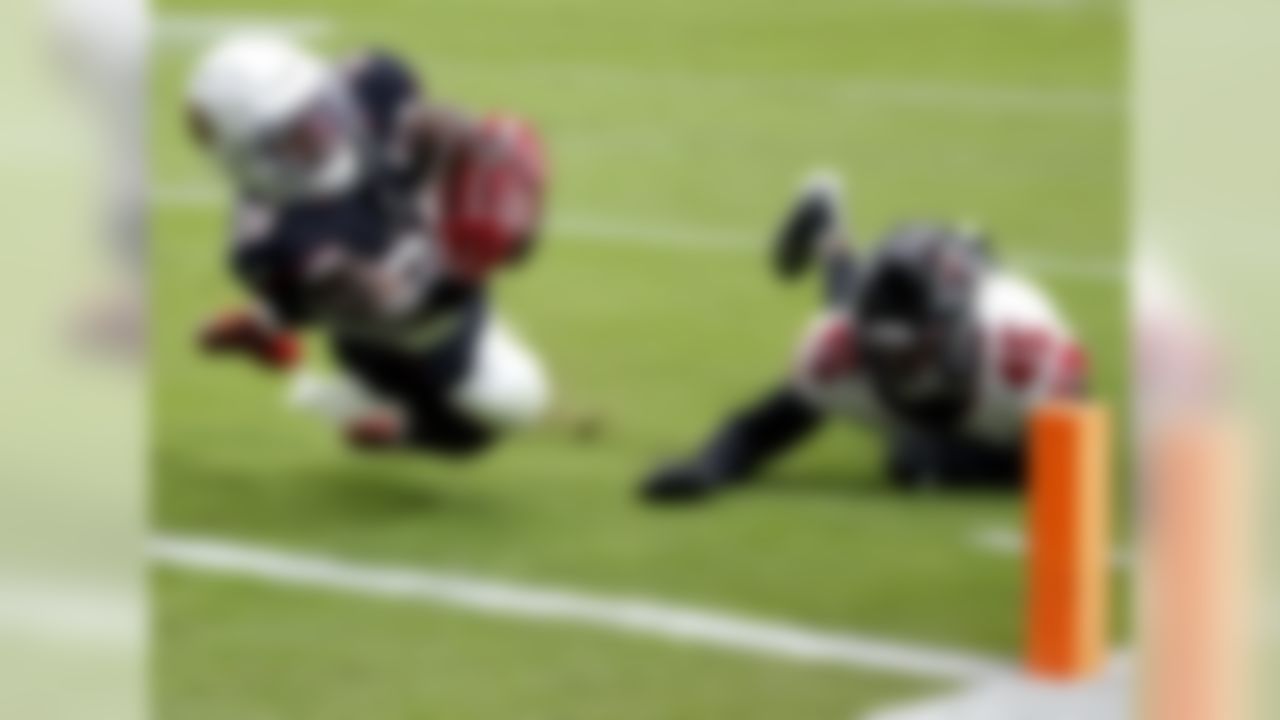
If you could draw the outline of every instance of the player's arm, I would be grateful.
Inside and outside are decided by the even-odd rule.
[[[1008,323],[997,328],[995,333],[997,372],[1010,397],[1015,397],[1028,410],[1048,400],[1082,398],[1088,393],[1088,366],[1087,357],[1081,345],[1071,337],[1054,329],[1027,323]]]
[[[417,182],[429,185],[439,182],[460,159],[492,145],[484,132],[483,121],[458,108],[431,97],[426,84],[410,66],[391,52],[372,49],[353,58],[347,64],[347,73],[375,142],[380,143],[398,171]]]
[[[435,197],[438,216],[438,231],[454,274],[464,281],[478,283],[503,266],[514,264],[528,256],[537,238],[542,219],[546,177],[545,160],[539,138],[531,125],[511,116],[491,116],[479,119],[444,103],[413,103],[404,120],[405,167],[414,167],[423,191]]]
[[[326,317],[359,323],[399,321],[416,311],[435,271],[424,242],[415,236],[407,236],[397,241],[388,251],[378,258],[357,257],[338,245],[322,246],[310,254],[305,265],[303,283],[309,306]]]
[[[642,489],[648,499],[661,502],[698,499],[729,485],[743,482],[755,476],[764,466],[780,457],[809,437],[823,424],[826,412],[816,399],[830,383],[835,383],[857,371],[851,326],[842,314],[833,314],[819,320],[802,342],[795,372],[781,384],[771,389],[755,402],[730,416],[691,460],[658,469],[647,478]]]
[[[270,368],[289,369],[298,363],[301,353],[295,329],[306,323],[312,314],[353,322],[384,322],[402,319],[417,308],[424,286],[422,279],[423,268],[412,253],[396,252],[420,250],[423,244],[405,241],[379,262],[356,258],[337,245],[321,246],[310,252],[296,271],[280,276],[249,273],[244,280],[256,300],[251,306],[234,308],[218,314],[200,330],[200,345],[210,354],[237,354],[247,356]]]
[[[743,482],[754,476],[764,465],[780,456],[806,438],[821,424],[823,415],[793,388],[785,384],[768,392],[757,402],[730,416],[699,452],[691,460],[657,469],[645,481],[641,490],[646,499],[657,502],[687,501],[700,499],[730,485]]]
[[[387,52],[368,52],[351,65],[351,81],[374,136],[385,143],[384,151],[400,177],[432,196],[438,208],[438,226],[453,274],[460,280],[477,284],[495,270],[527,257],[537,235],[541,219],[546,175],[543,152],[536,131],[524,121],[505,115],[474,116],[429,97],[426,87],[406,64]]]
[[[485,144],[480,132],[480,122],[462,109],[439,102],[427,102],[421,99],[414,99],[402,112],[399,122],[399,141],[409,163],[420,171],[422,178],[429,184],[439,181],[459,159]]]
[[[229,260],[231,272],[253,299],[249,302],[220,311],[201,325],[197,332],[197,344],[205,353],[216,356],[245,356],[268,369],[288,370],[301,361],[302,349],[294,329],[309,320],[291,239],[277,227],[278,217],[270,209],[248,203],[237,206]]]
[[[358,54],[345,63],[345,72],[374,144],[391,163],[391,167],[401,178],[416,184],[433,185],[460,154],[476,142],[479,135],[479,122],[463,111],[431,98],[427,85],[411,67],[398,56],[388,51],[373,49]]]

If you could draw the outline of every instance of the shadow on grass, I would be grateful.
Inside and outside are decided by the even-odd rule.
[[[155,515],[161,524],[232,526],[259,526],[276,529],[363,527],[404,521],[417,522],[440,516],[464,516],[475,523],[500,513],[493,497],[480,492],[465,474],[446,465],[404,457],[368,458],[346,455],[309,458],[302,462],[287,462],[242,464],[218,457],[189,454],[165,456],[156,469]]]
[[[873,471],[855,469],[821,468],[807,471],[792,470],[763,474],[741,489],[747,492],[756,492],[784,497],[828,497],[832,498],[889,500],[944,499],[951,501],[988,501],[994,499],[1019,499],[1023,491],[1006,481],[977,479],[945,484],[930,484],[914,487],[902,487],[884,475]]]
[[[346,524],[380,523],[400,519],[421,519],[443,514],[477,517],[493,514],[496,509],[492,496],[479,492],[465,474],[447,465],[415,460],[410,457],[382,458],[371,457],[347,459],[295,470],[292,482],[298,485],[308,512],[317,513]]]

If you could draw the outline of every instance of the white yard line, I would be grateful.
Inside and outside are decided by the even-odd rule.
[[[764,252],[762,231],[732,230],[721,228],[683,226],[640,220],[593,215],[562,214],[553,221],[552,231],[572,239],[657,246],[679,250],[749,252],[757,255]],[[1012,264],[1038,273],[1077,280],[1113,283],[1123,280],[1123,266],[1112,261],[1024,251],[1010,254]]]
[[[968,682],[990,682],[1006,678],[1017,671],[1003,662],[971,653],[842,632],[828,631],[650,599],[611,596],[412,567],[364,564],[328,556],[307,554],[225,540],[167,535],[151,542],[149,555],[159,564],[191,571],[251,579],[277,585],[311,588],[374,598],[455,608],[490,615],[585,626],[797,662],[825,664],[935,679]]]
[[[1058,12],[1073,13],[1093,11],[1109,11],[1116,10],[1120,7],[1118,3],[1096,0],[893,0],[892,5],[930,10],[945,9],[968,9],[986,11],[996,10],[1036,12]]]
[[[873,106],[878,104],[935,111],[962,111],[975,113],[1052,115],[1062,117],[1094,117],[1113,119],[1121,116],[1125,109],[1123,102],[1115,93],[1084,88],[1060,88],[986,84],[959,81],[943,83],[902,79],[882,80],[868,78],[831,85],[836,97],[855,104]]]
[[[764,252],[762,231],[741,230],[685,225],[597,214],[559,213],[553,219],[550,230],[557,236],[557,242],[617,243],[693,252],[726,252],[760,254]],[[1025,251],[1011,254],[1011,264],[1037,274],[1085,282],[1118,283],[1124,279],[1123,265],[1107,260]],[[188,208],[222,207],[228,203],[228,196],[213,186],[178,185],[161,187],[152,194],[152,201],[159,207]]]
[[[975,531],[971,537],[972,546],[986,553],[1018,557],[1024,557],[1027,553],[1027,541],[1024,533],[1014,529],[998,527],[986,527]],[[1113,551],[1111,559],[1112,566],[1122,569],[1131,567],[1133,563],[1133,554],[1129,549],[1121,548]]]
[[[1010,115],[1050,116],[1063,121],[1115,121],[1122,118],[1127,108],[1122,91],[1101,87],[978,81],[966,79],[941,80],[909,76],[859,75],[837,72],[737,70],[546,59],[531,59],[517,64],[485,58],[437,57],[432,64],[440,73],[452,76],[475,75],[504,77],[511,81],[538,84],[553,83],[567,93],[599,94],[605,97],[642,90],[663,95],[672,94],[734,98],[766,96],[807,107],[816,102],[867,112],[875,110],[918,110],[930,112],[962,112],[1006,118]]]
[[[155,39],[160,42],[177,45],[200,44],[231,34],[244,31],[255,31],[292,37],[301,40],[313,40],[332,33],[335,27],[329,18],[306,16],[215,14],[182,12],[182,13],[160,13],[155,29]]]
[[[908,109],[949,110],[1004,115],[1022,113],[1041,115],[1117,118],[1127,109],[1120,94],[1111,89],[985,83],[957,80],[942,83],[912,78],[858,77],[804,73],[714,70],[534,59],[515,65],[486,58],[435,57],[436,67],[454,68],[466,72],[496,72],[512,78],[526,74],[549,79],[570,90],[633,87],[647,83],[705,94],[714,92],[758,96],[763,85],[776,93],[824,94],[835,102],[853,103],[861,109],[882,105]],[[252,30],[285,35],[301,40],[316,40],[340,31],[332,17],[320,15],[272,15],[178,12],[159,15],[154,34],[159,43],[180,46],[203,43],[239,31]],[[898,0],[904,3],[938,7],[956,5],[992,9],[1075,10],[1095,4],[1095,0]]]

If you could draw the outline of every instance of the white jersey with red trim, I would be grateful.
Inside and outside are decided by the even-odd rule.
[[[956,429],[960,435],[977,440],[1000,443],[1019,440],[1031,409],[1050,398],[1082,392],[1086,360],[1069,327],[1048,295],[1025,277],[1000,269],[987,273],[979,283],[974,313],[980,338],[975,392]],[[831,311],[817,318],[806,332],[799,351],[794,376],[794,385],[804,397],[821,409],[876,428],[887,429],[910,424],[907,418],[899,418],[880,400],[857,356],[857,320],[845,311]]]

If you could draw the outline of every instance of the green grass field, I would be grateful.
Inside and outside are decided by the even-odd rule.
[[[448,570],[611,595],[641,596],[1015,659],[1021,635],[1021,562],[974,547],[975,531],[1019,526],[1020,501],[1006,495],[902,495],[887,487],[874,447],[854,429],[835,425],[753,489],[694,512],[659,512],[633,502],[633,485],[652,462],[690,449],[722,415],[779,374],[816,300],[814,287],[778,287],[765,272],[763,241],[802,173],[817,163],[846,172],[860,229],[870,235],[904,215],[953,216],[987,221],[1010,262],[1025,265],[1057,294],[1091,350],[1100,394],[1117,399],[1124,393],[1123,287],[1106,269],[1120,266],[1125,228],[1122,10],[1118,3],[1084,0],[652,0],[625,4],[600,0],[300,0],[230,6],[225,0],[164,0],[161,15],[186,18],[249,12],[332,22],[321,44],[338,52],[376,43],[407,55],[428,75],[433,94],[475,109],[511,109],[536,120],[547,136],[555,166],[552,226],[535,264],[499,283],[504,313],[546,357],[566,403],[604,417],[602,435],[587,443],[553,427],[516,438],[479,462],[459,466],[416,457],[366,458],[347,452],[327,428],[283,408],[281,381],[239,364],[206,361],[192,349],[192,331],[206,314],[238,297],[224,269],[225,209],[204,193],[215,181],[181,136],[181,88],[199,44],[162,41],[154,65],[154,344],[155,524],[159,533],[218,537],[366,561]],[[935,683],[867,670],[807,665],[594,630],[259,584],[171,568],[157,573],[158,631],[156,693],[164,720],[258,720],[330,718],[522,720],[844,718],[937,690]]]

